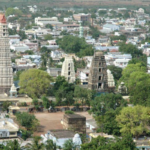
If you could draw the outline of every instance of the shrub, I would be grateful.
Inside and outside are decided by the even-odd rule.
[[[64,112],[66,113],[64,114],[74,114],[74,112],[70,110],[68,110]]]

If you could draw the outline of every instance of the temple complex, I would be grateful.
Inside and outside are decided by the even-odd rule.
[[[13,76],[11,62],[10,52],[9,43],[9,38],[8,33],[7,22],[4,14],[0,14],[0,94],[8,93],[6,94],[8,94],[13,83]]]
[[[62,66],[62,70],[61,75],[62,76],[66,77],[66,80],[71,83],[73,83],[75,80],[75,76],[74,63],[72,57],[68,56],[66,56]]]
[[[88,88],[92,90],[96,90],[98,92],[104,92],[108,90],[107,75],[107,70],[105,58],[102,52],[95,52],[94,56],[93,57],[90,69],[89,78],[88,84]]]

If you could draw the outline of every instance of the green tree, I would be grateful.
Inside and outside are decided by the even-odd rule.
[[[121,40],[125,42],[126,42],[126,36],[125,35],[122,35],[118,36],[112,36],[110,37],[112,41],[117,40]]]
[[[45,150],[57,150],[57,146],[56,143],[55,143],[51,140],[47,140],[45,146]]]
[[[117,109],[113,110],[112,109],[107,111],[104,115],[100,115],[96,117],[95,117],[98,127],[97,131],[100,132],[108,133],[109,135],[113,135],[120,136],[121,132],[120,134],[120,127],[118,125],[116,120],[114,119],[116,119],[116,115],[119,115],[120,111],[122,108],[118,107],[120,108],[115,108]]]
[[[98,28],[91,26],[90,27],[90,32],[89,30],[90,36],[91,34],[93,38],[97,39],[99,37],[100,33],[100,30],[99,32]]]
[[[46,34],[48,35],[44,35],[44,39],[47,40],[52,40],[53,38],[51,34]]]
[[[18,141],[19,140],[14,139],[16,140],[11,141],[10,139],[9,143],[8,141],[5,147],[4,145],[4,148],[1,150],[23,150],[23,147],[22,149]]]
[[[128,64],[128,65],[124,70],[123,68],[122,75],[122,76],[119,81],[122,82],[120,81],[124,81],[128,88],[129,81],[128,81],[130,77],[130,75],[134,72],[146,72],[147,68],[145,67],[146,66],[141,63],[137,63],[135,64]]]
[[[74,98],[75,97],[79,100],[80,100],[82,104],[82,108],[84,104],[90,105],[90,103],[92,99],[94,92],[90,90],[83,88],[79,86],[75,86],[74,94]]]
[[[103,137],[100,137],[100,136],[96,138],[93,138],[91,142],[87,143],[81,145],[81,150],[137,150],[135,143],[134,143],[131,135],[127,134],[128,135],[123,136],[123,138],[107,139]]]
[[[35,53],[31,50],[27,50],[23,53],[27,53],[29,55],[33,55]]]
[[[140,63],[144,66],[147,67],[147,57],[148,56],[144,55],[137,58],[134,58],[129,61],[128,64],[133,64]]]
[[[128,80],[128,90],[130,97],[130,102],[132,102],[134,104],[138,104],[146,106],[150,106],[150,92],[149,94],[150,88],[150,75],[144,72],[133,72],[130,76]]]
[[[72,140],[70,139],[66,141],[65,142],[63,146],[63,150],[72,150],[74,147],[75,146]]]
[[[53,30],[53,26],[50,24],[45,24],[47,25],[44,27],[49,28],[52,30]]]
[[[52,77],[47,73],[41,70],[35,69],[31,69],[24,71],[20,76],[20,80],[19,84],[21,88],[20,91],[20,93],[24,93],[27,94],[33,98],[40,97],[45,94],[47,94],[48,90],[50,87],[50,82],[53,81]]]
[[[76,36],[68,35],[64,36],[62,37],[64,38],[58,39],[57,39],[56,43],[57,41],[57,43],[60,47],[61,48],[67,53],[74,53],[78,56],[80,57],[87,56],[92,56],[94,54],[94,50],[91,45],[89,45],[86,43],[84,38],[80,38]]]
[[[12,102],[6,101],[4,101],[2,105],[2,107],[3,111],[4,111],[8,110],[9,106],[13,103]]]
[[[109,65],[108,67],[107,65],[107,69],[109,69],[113,75],[115,80],[116,80],[116,81],[120,79],[122,75],[122,68],[117,67],[113,65]]]
[[[21,10],[19,10],[12,8],[8,7],[10,8],[7,8],[5,14],[7,15],[5,16],[14,15],[21,16],[23,14]]]
[[[110,110],[114,110],[118,107],[121,107],[126,106],[127,103],[126,102],[122,97],[120,94],[117,94],[110,93],[106,94],[102,94],[99,96],[95,97],[94,101],[93,99],[91,103],[92,108],[91,108],[90,112],[96,117],[100,115],[102,115],[106,112]]]
[[[74,88],[75,88],[73,83],[68,83],[65,78],[65,77],[62,76],[58,76],[56,79],[56,81],[54,85],[54,90],[53,88],[54,92],[55,97],[56,95],[57,104],[60,105],[61,105],[61,104],[64,99],[65,104],[69,105],[73,104],[74,101],[73,96]]]
[[[130,44],[120,43],[119,47],[120,45],[119,50],[119,51],[124,53],[131,54],[133,58],[142,56],[143,55],[142,50],[140,50],[134,45]]]
[[[50,106],[50,102],[47,97],[43,96],[41,99],[42,99],[44,108],[48,109]]]
[[[41,138],[42,137],[36,136],[35,136],[33,140],[33,144],[31,144],[29,148],[32,150],[44,150],[45,149],[44,144],[40,142]]]
[[[26,127],[27,130],[31,131],[35,131],[36,130],[38,125],[39,125],[39,123],[35,116],[32,114],[26,113],[28,112],[24,112],[22,113],[17,113],[16,116],[17,120],[22,126]]]
[[[18,81],[20,76],[23,71],[21,69],[19,72],[18,70],[14,76],[14,81]]]
[[[31,131],[25,130],[21,130],[22,134],[21,138],[25,140],[30,137],[31,137],[32,133]]]
[[[137,138],[145,132],[145,133],[149,132],[148,126],[149,124],[150,119],[149,114],[149,108],[147,107],[142,106],[138,105],[137,106],[131,107],[124,107],[121,111],[120,116],[119,114],[116,118],[116,122],[117,121],[120,128],[121,128],[120,132],[124,134],[126,133],[130,133]]]

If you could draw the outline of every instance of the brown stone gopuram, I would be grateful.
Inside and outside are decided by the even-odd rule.
[[[102,52],[95,52],[94,56],[93,57],[90,69],[89,78],[88,84],[88,88],[92,90],[96,90],[98,92],[104,92],[108,90],[107,75],[107,70],[105,58]]]

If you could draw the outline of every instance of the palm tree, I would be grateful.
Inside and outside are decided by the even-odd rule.
[[[51,140],[47,140],[45,146],[45,150],[56,150],[57,148],[56,143],[55,143]]]
[[[8,145],[4,146],[3,150],[23,150],[23,147],[22,149],[18,141],[16,140],[14,140],[12,141],[7,142],[7,144]]]
[[[63,150],[71,150],[75,148],[75,146],[72,140],[70,139],[66,141],[63,146]]]
[[[33,143],[29,146],[28,150],[44,150],[44,144],[42,143],[40,143],[41,137],[37,136],[35,136],[33,140]]]

